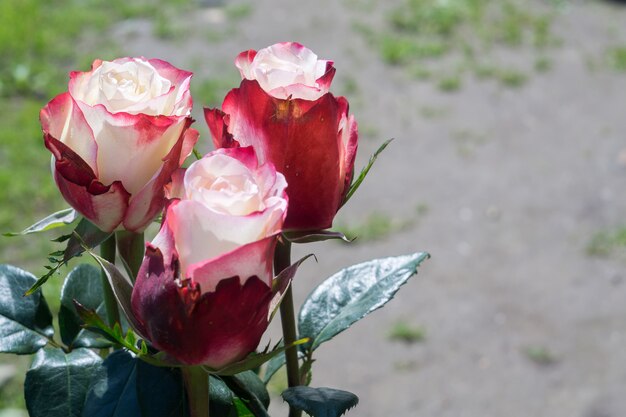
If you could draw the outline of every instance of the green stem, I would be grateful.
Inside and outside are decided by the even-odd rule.
[[[143,233],[136,233],[125,231],[118,231],[115,235],[119,254],[133,283],[135,282],[139,269],[143,260],[145,246]]]
[[[209,417],[209,376],[205,370],[200,366],[192,366],[190,367],[183,367],[182,372],[186,388],[191,417]]]
[[[280,305],[280,311],[284,345],[292,344],[297,338],[292,286],[289,286],[284,296]],[[298,348],[294,346],[289,348],[285,351],[288,386],[292,387],[300,385],[300,378],[299,365],[297,353]],[[277,244],[274,259],[275,276],[291,264],[291,244],[288,240],[284,239]],[[300,417],[301,411],[290,407],[289,417]]]
[[[120,317],[116,299],[106,274],[102,269],[101,274],[105,305],[108,324],[112,327],[116,323],[120,323]],[[115,263],[116,244],[114,236],[109,236],[100,246],[101,257],[113,264]]]

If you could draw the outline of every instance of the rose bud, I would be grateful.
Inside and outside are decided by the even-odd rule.
[[[168,207],[159,233],[148,247],[132,293],[132,309],[140,324],[139,332],[149,339],[153,345],[181,363],[188,365],[203,364],[217,369],[243,358],[255,349],[268,325],[274,298],[272,263],[277,236],[281,230],[287,208],[286,180],[270,163],[259,166],[253,148],[219,149],[196,161],[186,170],[178,170],[167,193],[174,198]]]
[[[163,188],[170,180],[172,174],[191,152],[199,133],[190,127],[192,100],[189,90],[191,73],[176,68],[168,63],[157,59],[121,58],[111,62],[95,60],[90,72],[71,72],[68,91],[55,97],[42,110],[40,116],[46,146],[53,154],[53,175],[61,194],[70,205],[102,230],[107,232],[123,228],[133,232],[141,232],[162,209],[166,201]]]
[[[205,109],[205,116],[216,147],[253,146],[261,163],[268,161],[273,163],[277,170],[284,174],[288,183],[289,207],[284,229],[295,230],[317,230],[331,227],[334,216],[342,204],[351,182],[357,146],[357,125],[353,117],[348,115],[348,101],[342,97],[336,97],[328,92],[335,70],[331,61],[318,60],[314,53],[298,43],[280,43],[258,51],[243,52],[235,60],[243,79],[239,87],[230,91],[224,100],[221,111],[216,109]]]

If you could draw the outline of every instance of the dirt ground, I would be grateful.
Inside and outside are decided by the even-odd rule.
[[[360,169],[384,138],[396,138],[378,161],[362,188],[342,211],[337,223],[360,224],[374,211],[402,226],[376,240],[349,245],[329,242],[296,248],[295,257],[314,251],[320,262],[303,265],[295,286],[297,304],[320,280],[345,266],[374,258],[425,250],[433,255],[393,302],[319,349],[312,385],[346,389],[360,396],[360,405],[346,415],[366,417],[395,416],[482,417],[626,417],[626,256],[589,256],[588,244],[599,231],[616,229],[626,224],[626,74],[590,65],[609,44],[626,41],[626,6],[601,2],[567,2],[555,20],[554,32],[563,43],[551,51],[552,70],[532,75],[524,87],[513,89],[469,77],[458,92],[444,93],[431,83],[415,81],[402,69],[384,64],[372,46],[353,28],[355,20],[377,25],[391,1],[367,11],[355,10],[354,2],[326,0],[311,2],[268,0],[252,4],[251,14],[240,21],[221,40],[208,42],[206,36],[194,35],[214,26],[224,32],[224,19],[219,9],[205,7],[185,17],[183,23],[192,33],[182,41],[160,41],[153,37],[148,23],[122,24],[113,32],[128,54],[160,57],[184,68],[193,65],[200,77],[218,77],[224,73],[237,74],[232,62],[237,53],[286,40],[297,40],[317,52],[320,57],[334,59],[337,70],[335,91],[341,92],[347,80],[359,87],[347,95],[363,131],[375,132],[361,137],[357,165]],[[389,340],[389,330],[400,321],[424,328],[427,337],[417,344]],[[503,59],[526,60],[523,52],[503,52]],[[281,415],[284,407],[276,397],[272,415]],[[208,140],[200,112],[197,123]]]

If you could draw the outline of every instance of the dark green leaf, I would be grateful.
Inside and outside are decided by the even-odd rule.
[[[360,174],[357,179],[353,181],[342,203],[342,205],[346,204],[348,201],[357,190],[367,175],[377,158],[380,154],[388,145],[393,139],[389,139],[382,144],[378,149],[370,158],[367,165],[363,168]]]
[[[133,286],[130,280],[113,264],[89,250],[89,253],[100,265],[103,269],[108,279],[109,283],[118,303],[131,326],[136,331],[141,327],[134,314],[131,307],[131,299]]]
[[[270,402],[270,398],[264,383],[254,371],[247,371],[236,375],[230,376],[222,376],[221,378],[233,392],[237,396],[243,400],[251,411],[258,417],[258,414],[267,415],[267,408]]]
[[[218,377],[209,375],[209,396],[210,416],[223,416],[228,417],[232,416],[237,417],[237,411],[234,406],[233,402],[235,397],[232,392],[224,382]]]
[[[36,278],[31,274],[18,268],[8,265],[0,265],[0,352],[22,354],[31,354],[36,352],[48,343],[48,338],[52,337],[54,333],[51,313],[41,292],[35,293],[28,297],[23,296],[24,292],[36,282]]]
[[[181,373],[179,369],[153,366],[141,360],[137,359],[135,361],[137,370],[136,374],[137,382],[136,384],[138,400],[141,411],[143,417],[182,417],[186,415],[185,411],[186,407],[183,381]]]
[[[102,369],[90,387],[86,397],[82,415],[84,417],[142,417],[137,394],[137,359],[125,350],[118,350],[109,355],[102,364]]]
[[[258,417],[258,415],[256,416],[253,413],[240,398],[235,398],[234,402],[235,412],[234,416],[236,417]]]
[[[359,400],[355,394],[346,391],[329,388],[315,388],[303,386],[290,387],[281,394],[284,400],[291,406],[304,411],[313,417],[339,417],[351,408],[357,405]]]
[[[87,248],[91,249],[96,247],[105,241],[112,233],[103,231],[86,219],[82,219],[73,232],[72,235],[68,241],[63,260],[66,262],[78,255],[83,253]]]
[[[66,248],[63,252],[63,258],[52,263],[52,267],[48,268],[48,272],[37,280],[25,294],[30,295],[40,287],[45,284],[50,277],[62,266],[66,264],[71,259],[82,254],[87,248],[90,249],[99,245],[111,235],[111,233],[101,231],[84,217],[78,224],[72,233],[71,237],[67,240],[67,244]]]
[[[347,238],[343,233],[335,231],[325,230],[317,230],[319,231],[289,232],[283,232],[284,235],[287,240],[293,243],[309,243],[329,240],[336,239],[342,240],[346,242],[352,242],[352,240]]]
[[[90,347],[99,348],[110,347],[110,343],[91,332],[81,327],[82,321],[77,312],[73,300],[77,301],[87,309],[92,309],[99,314],[106,314],[106,308],[103,299],[102,281],[100,270],[94,266],[86,264],[81,264],[71,271],[66,278],[61,291],[61,305],[58,318],[61,337],[65,345],[73,347]]]
[[[332,276],[319,285],[307,298],[300,309],[298,324],[299,333],[300,337],[309,337],[312,341],[308,347],[315,350],[320,344],[330,339],[373,311],[381,307],[391,299],[403,284],[407,282],[410,277],[417,273],[417,266],[430,256],[426,253],[415,253],[415,254],[374,260],[349,267]]]
[[[4,233],[4,236],[13,236],[24,235],[41,232],[64,226],[73,222],[80,216],[78,214],[72,207],[52,214],[30,226],[20,232],[14,232]]]
[[[27,373],[24,388],[27,407],[30,417],[81,417],[86,395],[92,379],[97,377],[101,362],[101,358],[91,350],[82,348],[66,353],[59,349],[50,349],[46,348],[38,352],[30,369]]]

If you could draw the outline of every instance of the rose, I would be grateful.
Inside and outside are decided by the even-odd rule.
[[[163,187],[189,154],[197,140],[198,132],[190,128],[192,100],[188,89],[192,73],[175,68],[162,60],[138,58],[121,58],[111,62],[95,60],[90,72],[71,72],[68,91],[54,98],[42,110],[40,116],[46,147],[54,154],[53,175],[59,189],[68,203],[103,231],[112,231],[120,227],[135,232],[141,232],[164,206],[165,200]]]
[[[132,307],[142,333],[159,349],[186,365],[204,364],[216,369],[242,358],[255,349],[268,325],[272,302],[278,294],[273,291],[272,259],[277,237],[281,230],[287,207],[285,178],[270,164],[258,165],[254,150],[247,147],[213,151],[184,170],[177,171],[167,193],[174,198],[168,207],[159,233],[147,249],[132,295]]]
[[[259,51],[242,52],[236,59],[236,64],[244,78],[239,87],[230,91],[224,100],[221,110],[205,108],[205,116],[216,147],[254,146],[260,162],[270,161],[284,174],[289,185],[288,192],[290,203],[284,229],[299,230],[311,230],[329,228],[337,211],[342,204],[352,179],[357,145],[357,125],[353,117],[348,115],[348,101],[342,97],[335,97],[327,91],[335,71],[331,61],[318,60],[314,53],[298,43],[281,43]]]

